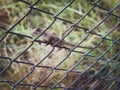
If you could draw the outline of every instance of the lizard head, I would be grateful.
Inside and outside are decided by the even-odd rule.
[[[33,33],[34,35],[38,35],[43,31],[39,28],[35,29],[34,29]]]

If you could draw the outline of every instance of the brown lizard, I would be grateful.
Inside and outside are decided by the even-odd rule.
[[[52,45],[56,43],[56,42],[60,40],[60,39],[57,35],[49,33],[50,32],[44,32],[41,36],[43,37],[43,41],[44,41],[49,44]],[[56,45],[58,46],[64,46],[65,45],[75,47],[73,46],[77,46],[73,44],[64,40],[63,40]],[[36,29],[35,29],[33,33],[34,35],[38,35],[42,32],[44,31],[39,28],[38,28]],[[91,49],[93,47],[80,46],[77,47],[82,48]]]

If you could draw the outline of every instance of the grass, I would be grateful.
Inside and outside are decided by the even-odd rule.
[[[32,36],[33,28],[40,27],[44,29],[50,24],[53,19],[50,15],[36,11],[31,10],[33,11],[32,12],[14,28],[12,29],[12,33],[13,32],[24,35],[30,36],[32,38],[36,38]],[[0,20],[1,18],[0,24],[6,26],[4,27],[9,28],[24,15],[27,10],[27,5],[21,2],[9,0],[10,1],[5,1],[1,0],[0,3],[1,6],[0,11]],[[29,38],[18,36],[14,34],[9,33],[6,37],[0,44],[1,56],[9,57],[13,59],[18,55],[27,47],[30,45],[32,40]],[[59,68],[65,69],[69,69],[78,62],[81,61],[81,63],[74,69],[83,72],[87,69],[87,67],[94,63],[96,64],[90,69],[94,70],[97,74],[100,69],[100,68],[106,64],[104,60],[100,59],[97,63],[96,63],[95,59],[90,57],[85,57],[84,59],[80,59],[84,56],[78,53],[72,52],[70,56],[65,60],[65,62],[60,65],[59,66]],[[82,1],[76,0],[71,6],[58,16],[61,18],[63,18],[72,22],[75,22],[81,17],[92,7],[91,2],[87,0],[86,1],[80,0]],[[31,48],[26,51],[24,55],[17,59],[17,61],[25,62],[29,62],[35,64],[36,64],[41,60],[52,50],[52,46],[46,46],[43,44],[39,45],[38,43],[34,43]],[[23,77],[31,70],[32,66],[26,64],[15,62],[11,65],[11,70],[7,70],[5,74],[6,76],[1,80],[7,80],[9,79],[16,82],[17,81]],[[106,16],[106,13],[102,10],[98,8],[95,8],[86,18],[81,21],[78,25],[88,28],[90,30],[99,22]],[[60,49],[56,48],[53,53],[40,64],[42,66],[47,66],[54,67],[60,63],[70,53],[68,51],[63,49],[59,50]],[[46,11],[54,13],[54,14],[61,10],[66,5],[67,5],[68,0],[65,2],[62,0],[58,1],[56,0],[50,2],[46,0],[42,1],[40,1],[36,6],[36,7]],[[51,73],[51,70],[46,68],[36,68],[32,74],[22,82],[27,83],[29,84],[34,83],[36,84],[44,78],[48,76],[47,75]],[[113,16],[110,16],[110,18],[106,20],[103,24],[93,31],[97,33],[97,34],[101,34],[103,36],[107,34],[110,31],[111,27],[115,25],[117,21]],[[70,24],[64,22],[59,20],[55,20],[57,21],[49,28],[50,33],[55,33],[60,37],[62,37],[63,32],[69,28]],[[67,36],[66,40],[72,42],[76,44],[79,43],[80,40],[84,39],[87,34],[84,30],[76,28],[75,28],[73,32]],[[52,85],[58,82],[65,74],[66,76],[66,72],[62,71],[59,71],[55,70],[54,72],[48,80],[41,85]],[[103,42],[99,45],[105,47],[97,48],[89,54],[97,57],[99,56],[108,49],[108,47],[112,46],[114,44],[113,43],[107,40],[103,40]],[[101,39],[100,37],[92,34],[90,34],[86,41],[84,41],[81,45],[89,46],[94,47]],[[107,60],[111,58],[120,49],[118,45],[114,46],[109,50],[109,53],[105,54],[103,58]],[[100,1],[99,4],[102,4],[102,6],[110,9],[114,7],[118,1],[119,0],[113,0],[112,3],[108,0],[104,1]],[[58,86],[61,86],[66,87],[68,83],[71,83],[77,75],[72,73]],[[119,36],[120,32],[119,34],[116,29],[111,34],[107,36],[107,38],[116,40]],[[3,62],[3,58],[0,58],[1,66],[2,69],[6,67],[9,64],[10,60],[4,60],[7,62]],[[104,74],[115,66],[111,61],[108,65],[109,69],[106,69]],[[0,84],[1,88],[0,89],[9,90],[10,86],[9,85],[5,88],[4,84]],[[0,29],[0,38],[5,34],[4,30]],[[79,48],[75,49],[78,51],[82,51],[86,52],[89,50],[81,49],[77,49]],[[24,87],[26,90],[30,90],[30,88]],[[17,90],[21,90],[21,87],[18,87]],[[30,0],[31,4],[35,0]],[[101,76],[104,73],[100,73]],[[118,11],[114,12],[116,14],[117,12]],[[42,90],[44,89],[39,89]],[[55,89],[58,90],[60,89]]]

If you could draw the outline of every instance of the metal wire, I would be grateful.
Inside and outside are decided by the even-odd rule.
[[[114,11],[120,7],[120,3],[119,3],[111,9],[108,9],[98,4],[102,0],[92,0],[90,1],[92,6],[91,7],[81,18],[74,22],[67,20],[63,18],[59,17],[63,12],[73,4],[74,4],[75,0],[69,0],[69,1],[63,8],[63,9],[55,13],[50,12],[36,7],[36,6],[40,1],[41,0],[37,0],[32,3],[26,0],[19,0],[19,2],[23,3],[29,8],[23,16],[12,26],[8,29],[1,25],[0,26],[1,29],[4,33],[0,39],[0,44],[2,44],[9,34],[19,36],[19,37],[23,37],[31,40],[31,43],[26,47],[18,54],[13,58],[6,56],[2,56],[2,50],[0,55],[0,59],[8,62],[7,66],[3,68],[1,63],[0,70],[0,84],[7,85],[10,87],[9,90],[16,90],[20,87],[24,87],[24,90],[119,90],[120,88],[120,53],[119,49],[120,41],[120,37],[116,37],[118,39],[108,38],[108,36],[116,31],[119,33],[120,23],[120,16],[114,14]],[[46,42],[38,40],[39,37],[50,28],[54,25],[57,20],[70,24],[70,28],[71,27],[67,33],[65,33],[61,39],[52,45],[52,49],[40,60],[35,64],[31,62],[19,61],[19,58],[24,55],[25,55],[28,50],[36,43],[46,43]],[[32,11],[35,11],[46,14],[52,17],[53,20],[51,22],[46,28],[45,26],[44,32],[39,35],[35,38],[34,38],[30,36],[14,32],[12,30],[26,18],[26,17],[32,13]],[[58,44],[68,36],[75,28],[80,29],[81,29],[86,32],[86,36],[81,40],[72,48],[70,48],[66,46],[59,46]],[[100,10],[103,10],[106,16],[93,27],[92,26],[90,30],[88,27],[86,27],[78,25],[80,23],[96,8]],[[6,77],[6,72],[11,72],[10,69],[14,63],[18,64],[22,64],[31,67],[29,71],[22,77],[21,77],[16,81],[15,81],[11,78],[12,79],[7,78],[3,79],[2,78]],[[48,58],[49,58],[56,48],[64,49],[68,51],[67,55],[56,65],[54,66],[46,66],[40,65]],[[99,42],[92,48],[88,50],[86,52],[75,49],[79,46],[87,39],[91,36],[89,35],[94,35],[100,38]],[[105,21],[111,17],[111,16],[117,19],[117,21],[106,34],[103,35],[95,32],[95,29],[99,28]],[[40,69],[47,70],[44,72],[48,74],[43,78],[37,81],[37,83],[25,83],[24,81],[28,78],[34,73],[36,69]],[[64,68],[60,68],[60,64],[61,66],[72,54],[73,53],[77,53],[82,58],[79,58],[75,64],[68,69]],[[49,80],[55,72],[64,72],[64,75],[60,77],[62,78],[57,79],[56,83],[54,83],[49,85],[45,85],[42,83],[44,83],[48,80],[49,82]],[[91,53],[98,48],[103,42],[107,42],[111,43],[111,46],[107,46],[107,50],[106,48],[100,55],[95,55]],[[84,68],[83,72],[78,69],[75,69],[80,66],[82,62],[86,60],[88,58],[94,59],[94,62],[90,63],[87,68]],[[105,57],[110,51],[113,47],[118,47],[118,49],[112,56],[107,58]],[[62,83],[69,77],[74,79],[71,81],[67,81],[69,82],[65,85]],[[95,66],[101,61],[105,62],[100,66],[98,67]],[[98,71],[96,71],[92,68],[98,68]],[[110,65],[111,63],[113,66],[112,68]],[[21,72],[16,72],[19,73]]]

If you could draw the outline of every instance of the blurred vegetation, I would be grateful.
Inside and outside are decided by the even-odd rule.
[[[10,64],[10,60],[14,59],[17,55],[18,55],[26,48],[30,45],[32,40],[30,40],[35,38],[32,34],[34,28],[41,27],[39,28],[44,29],[53,21],[53,17],[48,14],[44,13],[34,10],[32,10],[30,14],[11,30],[14,33],[10,33],[0,42],[0,56],[6,57],[10,57],[10,59],[6,58],[7,59],[0,58],[0,71],[1,71]],[[73,52],[71,54],[58,68],[67,69],[71,69],[73,65],[74,65],[81,60],[81,63],[74,69],[83,72],[92,64],[95,63],[92,68],[90,69],[95,71],[96,74],[100,70],[103,72],[98,75],[102,77],[104,76],[116,66],[119,61],[120,63],[120,56],[113,57],[120,49],[119,45],[117,44],[113,44],[113,42],[104,39],[100,45],[99,44],[100,48],[97,48],[92,51],[88,54],[96,57],[96,61],[94,57],[87,57],[87,56],[83,59],[81,58],[83,58],[82,54],[77,53]],[[5,29],[9,29],[10,28],[22,17],[23,17],[28,10],[29,5],[26,4],[17,0],[1,0],[0,3],[0,39],[2,38],[5,33]],[[90,0],[75,0],[74,3],[57,17],[62,18],[72,22],[76,22],[78,20],[93,6]],[[26,51],[22,56],[17,59],[17,61],[26,62],[33,63],[31,64],[36,64],[41,60],[52,50],[52,46],[45,46],[44,44],[34,43],[31,48]],[[14,62],[11,66],[9,70],[8,69],[1,80],[10,80],[15,82],[17,81],[27,74],[31,70],[32,66],[30,65],[25,64],[16,62]],[[103,10],[96,7],[82,20],[81,21],[78,25],[86,28],[90,30],[96,25],[105,17],[107,12]],[[65,0],[50,0],[52,1],[45,0],[43,1],[41,0],[35,7],[48,12],[55,14],[57,13],[65,7],[69,1],[69,0],[63,1]],[[47,66],[54,67],[56,66],[70,54],[68,50],[61,49],[61,51],[57,47],[52,54],[39,65],[43,66]],[[51,72],[49,69],[45,68],[36,68],[32,74],[26,79],[22,82],[25,83],[32,84],[30,83],[36,84],[44,78]],[[118,21],[116,17],[112,16],[110,16],[104,23],[94,30],[94,32],[103,36],[105,36]],[[88,35],[83,29],[75,28],[74,27],[74,31],[69,34],[66,39],[66,40],[75,43],[73,44],[77,44]],[[49,31],[56,34],[60,37],[62,36],[63,32],[69,28],[70,24],[62,21],[60,20],[56,20],[56,21],[49,29]],[[41,85],[53,85],[59,81],[66,73],[62,71],[55,71],[55,73],[44,83]],[[95,45],[99,43],[102,39],[99,36],[91,34],[88,37],[81,45],[86,46],[95,47]],[[118,4],[119,0],[102,0],[97,4],[109,10],[110,10]],[[75,74],[70,73],[67,77],[60,85],[61,86],[66,86],[74,80],[72,79],[78,76]],[[119,39],[120,34],[119,31],[120,27],[119,27],[106,37],[115,40]],[[6,84],[0,83],[0,89],[9,90],[10,86]],[[110,77],[114,76],[119,71],[120,67],[118,67]],[[19,86],[17,90],[22,90],[22,88],[26,88],[26,90],[30,90],[33,88],[20,87]],[[119,16],[119,9],[116,9],[113,13],[118,16]],[[81,51],[86,52],[89,50],[83,49],[81,49],[77,48],[76,51]],[[32,38],[29,38],[14,34],[12,34],[15,33],[25,35],[30,37]],[[109,49],[110,47],[110,50],[106,54],[101,57],[100,57],[105,51]],[[35,2],[35,0],[28,0],[31,4]],[[106,65],[106,68],[101,69],[101,67],[103,67]],[[106,63],[108,60],[112,60],[110,62]],[[39,90],[43,90],[44,89],[37,89]],[[55,89],[58,90],[62,90],[60,89]],[[110,59],[113,58],[113,60]]]

